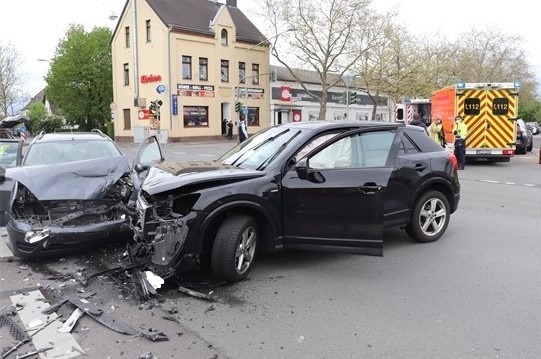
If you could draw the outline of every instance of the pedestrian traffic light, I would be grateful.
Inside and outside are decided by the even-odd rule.
[[[242,103],[237,101],[235,104],[235,112],[240,112],[243,105],[242,104]]]
[[[351,91],[353,92],[348,92],[348,104],[352,104],[356,103],[356,100],[357,96],[356,92]]]

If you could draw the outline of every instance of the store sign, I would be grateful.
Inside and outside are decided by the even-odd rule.
[[[148,120],[150,116],[150,111],[146,109],[142,109],[138,111],[138,116],[139,120]]]
[[[236,93],[238,93],[238,97],[241,99],[247,99],[245,98],[252,99],[264,99],[264,89],[256,88],[237,87],[236,89]]]
[[[300,110],[295,110],[297,109],[293,110],[292,109],[293,121],[294,122],[300,122],[302,118],[302,111]]]
[[[179,96],[203,97],[215,97],[215,90],[214,86],[210,85],[197,85],[181,84],[177,84],[177,92]]]
[[[281,87],[280,88],[280,101],[285,102],[291,102],[292,100],[292,96],[291,87],[287,86],[283,86]]]
[[[151,75],[142,75],[140,78],[141,83],[146,84],[146,83],[150,83],[161,82],[162,80],[162,79],[161,75],[155,75],[149,74]]]

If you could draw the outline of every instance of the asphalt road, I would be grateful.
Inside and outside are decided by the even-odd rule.
[[[444,237],[432,244],[415,244],[401,230],[386,231],[383,258],[340,254],[292,251],[260,256],[248,280],[232,285],[208,282],[190,282],[192,287],[217,299],[211,302],[188,296],[177,290],[177,283],[167,282],[152,300],[141,304],[126,277],[96,276],[83,285],[80,278],[120,265],[124,259],[122,246],[116,245],[78,256],[37,261],[0,258],[0,308],[13,304],[13,295],[39,290],[50,296],[73,291],[97,304],[108,314],[138,329],[139,335],[118,334],[84,315],[69,335],[90,358],[136,358],[147,351],[159,358],[448,358],[541,358],[541,166],[538,159],[540,137],[535,139],[534,152],[518,156],[503,164],[469,164],[459,173],[462,187],[462,199]],[[201,159],[214,157],[233,145],[226,141],[188,144],[165,144],[164,151],[167,158]],[[158,330],[166,334],[170,341],[153,342],[140,334]],[[0,328],[0,348],[5,347],[9,336]],[[73,309],[64,305],[59,311],[64,321]],[[135,144],[120,144],[124,152],[135,151]],[[31,344],[24,344],[19,354],[32,349]],[[80,355],[71,349],[70,354]]]

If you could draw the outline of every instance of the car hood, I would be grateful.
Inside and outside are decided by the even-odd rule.
[[[151,195],[182,187],[187,185],[200,184],[226,180],[242,180],[264,176],[264,172],[240,168],[235,166],[227,165],[214,161],[191,161],[189,162],[165,162],[150,168],[149,172],[144,181],[142,187],[143,190]]]
[[[117,182],[120,177],[131,170],[127,157],[122,156],[107,158],[103,158],[58,164],[17,167],[6,169],[6,177],[15,180],[22,184],[35,195],[38,200],[83,200],[100,199],[107,190]]]

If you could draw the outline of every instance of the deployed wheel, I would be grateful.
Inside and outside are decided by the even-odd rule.
[[[450,212],[448,200],[443,194],[437,191],[429,191],[420,197],[414,207],[410,223],[406,227],[406,231],[415,241],[426,243],[435,241],[441,237],[445,231],[448,225],[450,217]]]
[[[256,221],[251,216],[241,215],[234,215],[223,222],[218,229],[212,250],[211,257],[211,265],[212,271],[215,277],[231,282],[237,282],[246,278],[253,265],[256,252],[258,230]]]

